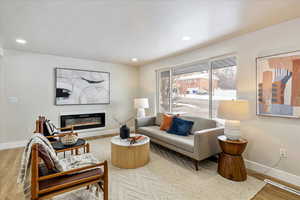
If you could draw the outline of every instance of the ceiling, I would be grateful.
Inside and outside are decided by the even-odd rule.
[[[56,55],[90,59],[132,65],[142,65],[172,55],[216,42],[288,20],[300,17],[300,0],[25,0],[0,0],[0,41],[4,48],[23,50]],[[25,46],[15,43],[16,38],[23,38],[28,42]],[[182,41],[183,36],[189,36],[192,40]],[[138,58],[138,62],[132,62],[130,58]]]

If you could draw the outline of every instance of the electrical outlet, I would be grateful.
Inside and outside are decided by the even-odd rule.
[[[283,158],[287,158],[287,150],[284,148],[280,148],[280,157]]]

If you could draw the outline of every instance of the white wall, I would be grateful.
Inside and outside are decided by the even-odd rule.
[[[114,115],[118,118],[123,120],[130,117],[134,114],[133,103],[133,98],[137,96],[138,90],[138,69],[134,67],[123,65],[71,58],[40,54],[11,50],[5,50],[2,60],[1,76],[0,91],[4,96],[3,100],[0,104],[1,120],[3,123],[0,130],[0,143],[21,141],[27,138],[31,135],[34,128],[34,123],[40,113],[46,116],[56,124],[59,124],[58,119],[60,112],[72,111],[103,110],[107,111],[108,116],[107,129],[117,128],[119,126],[109,116]],[[111,73],[111,105],[92,105],[70,106],[54,106],[54,94],[55,96],[54,69],[57,67],[62,67],[80,69],[106,71]],[[9,102],[9,97],[16,97],[19,101],[15,103]]]
[[[3,66],[3,58],[0,54],[0,113],[2,113],[3,107],[2,109],[3,99],[4,101],[3,92],[4,79]],[[0,141],[4,141],[3,140],[1,133],[3,132],[4,125],[4,121],[1,117],[0,122]],[[1,44],[0,45],[0,52],[2,51]]]
[[[235,53],[238,57],[238,75],[237,79],[238,95],[241,98],[250,100],[252,113],[252,120],[243,123],[241,128],[244,137],[248,139],[249,143],[244,156],[249,160],[271,167],[279,160],[279,148],[283,147],[287,149],[288,154],[288,158],[279,163],[278,169],[295,175],[300,176],[300,120],[290,119],[259,117],[255,115],[256,95],[256,73],[255,58],[259,56],[268,55],[273,53],[284,52],[292,50],[300,50],[300,18],[276,25],[251,33],[213,45],[205,48],[201,48],[178,56],[172,57],[140,67],[140,76],[143,77],[140,81],[140,95],[151,99],[151,106],[153,114],[155,101],[155,70],[160,68],[167,67],[174,65],[212,57],[230,53]]]

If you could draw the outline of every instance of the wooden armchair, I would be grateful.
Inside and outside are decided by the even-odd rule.
[[[42,175],[41,171],[42,166],[40,162],[42,160],[39,154],[39,144],[34,144],[32,148],[31,163],[32,161],[31,176],[31,200],[39,200],[46,199],[68,192],[84,187],[88,187],[92,184],[99,184],[99,185],[103,192],[103,200],[108,200],[108,170],[107,161],[100,163],[84,167],[63,172],[51,173],[46,175]]]
[[[73,131],[75,126],[70,126],[59,128],[56,127],[56,129],[60,131],[65,131],[66,129],[66,132],[59,133],[54,135],[50,135],[50,136],[45,135],[45,123],[47,119],[43,116],[39,116],[35,123],[36,124],[34,133],[40,133],[44,135],[51,143],[57,153],[62,152],[64,153],[64,158],[66,154],[65,153],[66,151],[70,151],[73,156],[74,152],[77,156],[79,153],[79,149],[83,149],[83,153],[89,153],[90,151],[90,147],[89,143],[84,143],[83,145],[79,145],[68,147],[66,147],[62,149],[56,149],[54,143],[58,143],[59,141],[55,138],[65,137],[63,136],[72,134],[78,136],[78,133]]]
[[[47,119],[43,116],[39,116],[35,123],[36,125],[36,127],[34,133],[39,133],[44,134],[50,141],[54,141],[52,140],[57,137],[62,137],[68,134],[73,134],[78,136],[78,133],[74,132],[74,126],[70,126],[58,128],[56,126],[56,129],[62,132],[63,131],[67,131],[62,133],[56,134],[54,135],[56,136],[47,136],[45,135],[46,129],[45,131],[45,126],[44,126]]]

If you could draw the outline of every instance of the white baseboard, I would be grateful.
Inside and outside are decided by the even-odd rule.
[[[98,130],[87,132],[79,132],[79,137],[83,138],[90,137],[105,135],[109,135],[111,134],[118,133],[119,131],[119,129],[107,129],[105,130]]]
[[[266,175],[271,177],[276,178],[291,184],[298,186],[300,186],[300,176],[299,176],[277,169],[266,166],[259,163],[248,160],[245,160],[246,166],[247,168]]]
[[[22,140],[24,141],[16,141],[12,142],[0,143],[0,150],[11,149],[15,148],[24,147],[26,143],[26,140]]]
[[[79,137],[83,138],[90,137],[105,135],[109,135],[111,134],[118,133],[119,131],[119,129],[107,129],[105,130],[96,130],[88,132],[87,131],[83,132],[79,132]],[[24,141],[16,141],[12,142],[0,143],[0,150],[11,149],[15,148],[24,147],[26,143],[26,140],[22,140]],[[134,130],[133,127],[130,127],[131,130]]]

